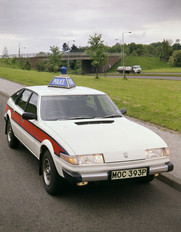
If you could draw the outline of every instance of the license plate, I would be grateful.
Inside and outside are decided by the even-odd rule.
[[[147,168],[139,168],[135,169],[129,169],[116,171],[112,171],[111,174],[111,180],[125,179],[134,178],[147,176]]]

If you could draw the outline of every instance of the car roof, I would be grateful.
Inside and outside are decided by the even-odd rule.
[[[96,95],[105,94],[105,93],[91,88],[79,86],[74,87],[69,89],[65,88],[52,87],[44,86],[30,86],[25,88],[28,89],[36,93],[41,96],[50,96],[67,95]]]

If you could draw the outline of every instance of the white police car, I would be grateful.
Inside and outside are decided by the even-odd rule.
[[[92,89],[84,87],[76,87],[73,81],[69,77],[64,76],[60,77],[55,77],[49,86],[42,86],[26,87],[20,90],[11,96],[7,103],[5,116],[7,140],[10,147],[13,148],[17,146],[19,141],[27,147],[39,160],[40,167],[39,171],[42,175],[46,191],[50,194],[55,194],[59,185],[60,178],[64,178],[79,185],[83,185],[93,181],[111,181],[134,178],[144,182],[148,182],[152,180],[154,176],[162,172],[168,172],[173,170],[173,165],[170,161],[170,155],[169,150],[165,142],[157,135],[144,127],[132,122],[124,117],[125,109],[120,111],[105,93]]]

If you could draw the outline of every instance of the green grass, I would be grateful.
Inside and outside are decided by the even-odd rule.
[[[144,70],[144,72],[159,73],[171,73],[178,74],[176,73],[180,74],[181,72],[181,67],[172,67],[168,68],[159,68],[155,69],[157,68],[149,70]]]
[[[128,63],[131,67],[132,66],[136,64],[142,65],[141,66],[143,70],[146,70],[158,69],[165,68],[170,68],[170,65],[168,63],[161,60],[159,59],[161,58],[155,57],[142,57],[144,56],[138,57],[128,56],[127,59],[127,65]]]
[[[70,75],[76,84],[93,88],[106,92],[109,95],[119,108],[127,108],[128,112],[128,115],[149,122],[181,132],[181,81],[157,80],[135,79],[124,80],[121,78],[107,78],[101,77],[100,79],[96,79],[92,76],[86,76]],[[51,73],[46,73],[34,71],[28,71],[4,68],[0,68],[0,77],[1,77],[20,83],[27,85],[47,85],[50,81],[55,75]]]

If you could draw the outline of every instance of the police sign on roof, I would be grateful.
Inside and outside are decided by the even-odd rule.
[[[50,87],[54,87],[67,88],[71,88],[76,86],[72,79],[71,78],[67,76],[68,77],[54,77],[54,79],[50,82],[48,86]]]
[[[48,86],[51,87],[69,88],[75,87],[76,86],[72,79],[69,77],[65,75],[64,74],[66,74],[66,69],[67,68],[63,67],[61,69],[61,74],[63,74],[63,75],[62,76],[58,76],[54,77],[54,79],[50,82]]]

